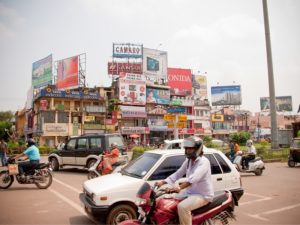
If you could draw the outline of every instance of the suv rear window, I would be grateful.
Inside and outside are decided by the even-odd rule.
[[[122,137],[115,135],[117,136],[108,136],[108,147],[112,146],[111,145],[111,144],[116,143],[118,147],[119,146],[123,146],[124,144],[123,145],[123,141]]]
[[[102,146],[102,138],[98,137],[91,137],[90,140],[90,148],[93,149],[101,148]]]

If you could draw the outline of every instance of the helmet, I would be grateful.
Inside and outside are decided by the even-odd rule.
[[[187,150],[185,150],[185,154],[188,159],[194,159],[201,155],[202,155],[203,147],[203,142],[201,138],[195,136],[191,136],[185,139],[184,138],[183,144],[184,148],[194,148],[194,152],[190,154],[187,153]]]
[[[249,139],[250,140],[247,140],[246,144],[249,148],[250,147],[253,145],[253,141]]]
[[[115,142],[111,144],[111,147],[118,147],[118,144]]]
[[[36,142],[34,141],[35,140],[31,138],[27,140],[27,144],[28,146],[29,147],[36,144]]]

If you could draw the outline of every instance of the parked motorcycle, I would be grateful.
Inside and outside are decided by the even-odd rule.
[[[0,172],[0,189],[6,189],[10,187],[14,181],[14,176],[18,182],[18,183],[23,184],[34,184],[40,189],[45,189],[49,187],[52,183],[52,170],[49,163],[41,163],[39,164],[34,168],[25,172],[25,177],[23,178],[19,175],[18,168],[18,163],[14,158],[10,157],[7,162],[7,163],[4,168],[6,168]]]
[[[138,199],[136,203],[138,207],[139,216],[137,220],[129,220],[123,221],[118,225],[130,225],[153,224],[161,225],[172,224],[179,224],[179,220],[177,210],[177,206],[181,200],[179,199],[161,197],[163,198],[158,198],[167,192],[164,190],[160,189],[156,186],[152,188],[146,181],[138,191],[137,196]],[[230,191],[223,191],[216,194],[212,202],[200,208],[196,209],[192,211],[192,224],[206,225],[210,224],[211,225],[217,223],[224,224],[222,225],[228,224],[228,220],[234,218],[233,214],[234,208],[234,202]]]
[[[104,157],[105,156],[101,155],[96,162],[96,163],[91,166],[88,170],[88,179],[92,179],[97,177],[102,176],[103,165],[103,161]],[[117,162],[112,166],[112,172],[110,173],[114,173],[120,171],[122,167],[128,163],[128,161],[129,161],[127,156],[121,156]]]
[[[264,163],[260,157],[255,157],[255,159],[250,161],[249,162],[249,168],[247,169],[243,169],[242,166],[242,157],[243,153],[244,152],[241,151],[237,152],[233,162],[235,164],[238,171],[244,173],[253,173],[258,176],[262,175],[263,171],[265,168]]]

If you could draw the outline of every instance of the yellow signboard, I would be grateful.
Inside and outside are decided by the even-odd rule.
[[[174,123],[170,122],[168,124],[168,128],[174,128]]]
[[[223,122],[224,120],[224,115],[222,114],[212,114],[211,117],[212,122]]]
[[[165,114],[164,116],[164,120],[169,121],[176,120],[176,115],[170,114]]]
[[[187,124],[185,123],[187,122],[177,122],[177,128],[185,128]]]
[[[187,120],[187,115],[178,115],[178,121],[182,122],[186,122]]]
[[[91,121],[95,121],[95,116],[85,116],[84,119],[84,121],[88,122]]]

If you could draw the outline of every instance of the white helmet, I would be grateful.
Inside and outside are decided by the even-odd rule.
[[[195,136],[191,136],[189,137],[184,139],[183,144],[184,148],[195,148],[194,152],[191,154],[187,154],[187,152],[185,149],[185,154],[187,158],[191,159],[192,158],[196,158],[200,155],[202,154],[203,146],[203,142],[201,138]]]
[[[250,140],[247,140],[246,144],[249,148],[250,147],[253,145],[253,141],[249,139]]]

